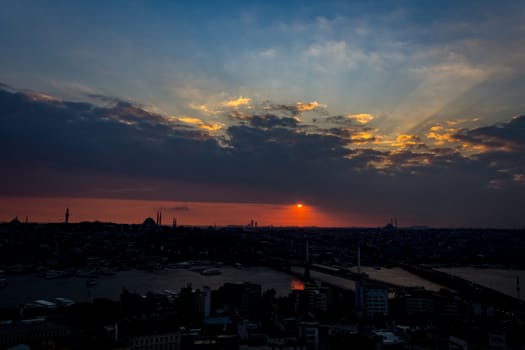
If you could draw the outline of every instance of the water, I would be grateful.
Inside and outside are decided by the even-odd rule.
[[[145,294],[149,291],[157,293],[167,289],[177,291],[191,283],[193,288],[200,288],[207,286],[213,289],[217,289],[225,283],[243,281],[261,284],[263,291],[274,288],[278,296],[285,296],[289,294],[291,285],[295,278],[287,274],[264,267],[252,267],[240,269],[228,266],[223,266],[221,275],[203,276],[198,272],[187,269],[170,269],[152,272],[133,270],[119,272],[112,276],[103,276],[97,279],[97,285],[87,288],[86,279],[76,277],[61,279],[47,279],[32,275],[26,275],[8,276],[8,286],[0,290],[0,307],[12,307],[39,299],[51,300],[58,296],[78,301],[90,301],[94,298],[100,297],[118,300],[123,287],[135,293]]]
[[[500,292],[513,297],[517,297],[516,282],[516,277],[519,277],[521,286],[525,286],[525,270],[499,269],[467,267],[453,267],[449,268],[440,268],[436,270],[445,272],[449,274],[454,275],[473,282]],[[522,287],[521,295],[521,299],[524,300],[524,292]]]
[[[437,291],[445,287],[422,278],[403,269],[398,267],[377,269],[373,267],[363,266],[360,271],[367,274],[370,278],[399,286],[416,287],[422,287],[428,290]],[[311,270],[310,274],[312,279],[321,281],[334,286],[345,289],[355,291],[355,282],[351,280],[316,271]],[[294,266],[291,270],[296,273],[304,273],[304,267]],[[357,272],[357,266],[349,269],[354,272]]]
[[[320,272],[312,270],[311,269],[310,274],[311,279],[320,281],[339,288],[347,290],[355,291],[355,281],[347,279]],[[297,273],[303,275],[304,273],[304,267],[297,266],[293,266],[291,269],[292,272]]]
[[[198,272],[187,269],[171,269],[154,272],[132,270],[119,272],[114,276],[103,276],[98,279],[96,286],[87,288],[85,278],[72,278],[48,280],[34,275],[24,275],[8,276],[9,286],[0,290],[0,307],[11,307],[16,306],[39,299],[51,300],[57,297],[63,297],[78,301],[88,301],[100,297],[118,300],[123,287],[135,293],[145,294],[149,292],[160,292],[167,289],[178,291],[190,282],[195,289],[207,286],[215,290],[225,283],[243,281],[260,284],[263,290],[274,288],[278,296],[285,296],[289,294],[292,283],[296,278],[287,274],[264,267],[252,267],[240,269],[228,266],[223,266],[221,275],[203,276]],[[458,276],[501,292],[516,298],[516,276],[520,277],[521,284],[525,286],[525,270],[484,269],[468,267],[438,269],[447,273]],[[362,267],[361,271],[367,273],[371,278],[402,286],[419,286],[429,290],[438,290],[444,286],[429,281],[400,268],[386,268],[376,269],[372,267]],[[355,290],[355,282],[350,280],[315,271],[311,271],[312,278],[346,290]],[[303,274],[305,268],[296,266],[292,268],[293,272]],[[521,292],[523,300],[525,292]]]
[[[367,274],[370,278],[401,286],[412,287],[422,287],[431,291],[438,291],[441,289],[447,289],[445,287],[433,282],[427,280],[419,276],[409,272],[399,267],[385,268],[384,267],[377,269],[373,267],[366,266],[362,266],[360,271]],[[350,270],[357,273],[357,267],[352,267]]]

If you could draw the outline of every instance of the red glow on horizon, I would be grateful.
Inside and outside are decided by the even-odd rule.
[[[245,226],[252,220],[258,221],[258,227],[271,226],[297,226],[340,227],[349,225],[343,217],[324,211],[320,208],[302,203],[298,203],[291,205],[260,203],[189,202],[150,200],[139,200],[96,198],[54,198],[32,197],[0,197],[0,222],[9,222],[17,216],[21,221],[27,216],[29,222],[47,223],[52,222],[63,222],[66,208],[70,210],[69,222],[94,221],[134,224],[140,224],[148,217],[154,218],[157,211],[162,211],[165,224],[170,224],[173,218],[177,218],[177,224],[184,226],[221,226],[234,225]]]

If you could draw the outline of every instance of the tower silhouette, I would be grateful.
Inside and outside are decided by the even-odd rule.
[[[516,289],[518,302],[519,304],[521,303],[520,282],[519,276],[516,276]]]
[[[310,267],[309,248],[309,242],[307,239],[306,244],[306,250],[305,263],[304,276],[305,282],[310,280]]]
[[[157,212],[156,223],[155,229],[157,232],[160,231],[160,230],[162,226],[162,213],[159,209]]]
[[[67,208],[65,214],[65,224],[68,224],[69,222],[69,208]]]

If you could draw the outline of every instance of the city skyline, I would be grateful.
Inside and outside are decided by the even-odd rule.
[[[0,174],[0,222],[28,216],[36,221],[60,220],[66,207],[70,207],[72,220],[95,220],[139,223],[162,207],[188,207],[187,211],[173,210],[166,218],[185,217],[189,225],[247,224],[252,218],[265,226],[381,226],[397,216],[403,226],[424,225],[439,227],[524,227],[525,193],[525,69],[521,63],[525,54],[524,3],[511,1],[423,2],[408,1],[350,2],[276,2],[180,3],[135,1],[124,7],[102,2],[49,3],[5,1],[0,16],[0,154],[3,164]]]

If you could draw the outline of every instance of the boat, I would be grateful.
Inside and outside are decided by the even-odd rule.
[[[173,263],[174,268],[178,268],[189,269],[187,268],[191,267],[191,263],[189,262],[178,262],[174,264]]]
[[[6,278],[0,278],[0,288],[4,288],[7,287],[8,283]]]
[[[201,270],[201,275],[209,276],[212,275],[219,275],[221,274],[221,270],[214,268],[208,268],[210,269],[206,269],[202,271]]]
[[[54,303],[47,300],[41,299],[33,301],[33,303],[37,308],[54,309],[58,308],[56,307],[58,306]]]
[[[56,297],[55,300],[55,304],[59,306],[67,307],[72,305],[76,303],[73,300],[61,297]]]

